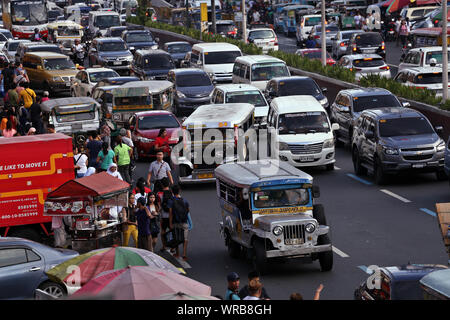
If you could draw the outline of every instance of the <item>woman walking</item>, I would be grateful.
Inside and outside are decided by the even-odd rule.
[[[88,159],[88,158],[81,148],[75,147],[75,154],[74,158],[76,173],[76,178],[83,178],[87,171]]]
[[[139,198],[137,202],[137,210],[135,213],[137,222],[138,234],[138,248],[149,250],[153,252],[153,248],[151,246],[152,242],[150,228],[150,222],[151,214],[149,210],[145,205],[145,198]]]
[[[399,30],[399,34],[401,42],[403,48],[406,48],[407,39],[410,31],[409,27],[405,20],[402,20],[401,23]]]
[[[148,207],[152,216],[150,220],[150,229],[152,241],[152,251],[155,250],[159,233],[160,233],[160,226],[159,228],[160,221],[160,217],[159,212],[160,214],[161,207],[158,201],[155,193],[149,193],[148,196],[148,202],[147,200]]]
[[[102,150],[99,151],[98,156],[96,160],[97,163],[101,163],[100,167],[99,172],[107,171],[109,167],[113,162],[115,154],[113,150],[109,149],[109,146],[107,142],[103,142],[102,145]]]
[[[129,168],[131,160],[132,150],[129,146],[123,143],[122,142],[122,138],[119,134],[116,138],[117,145],[115,146],[114,150],[116,157],[119,172],[125,181],[131,184],[132,182],[129,172]]]

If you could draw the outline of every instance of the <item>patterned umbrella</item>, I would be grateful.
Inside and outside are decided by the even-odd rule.
[[[178,292],[176,293],[164,294],[156,298],[155,298],[151,300],[221,300],[213,296],[198,296],[200,295],[195,296],[187,294],[183,292]]]
[[[114,297],[114,300],[147,300],[159,297],[164,294],[182,292],[188,295],[197,296],[209,296],[211,293],[211,287],[179,274],[172,272],[150,267],[138,266],[129,266],[119,270],[113,270],[104,272],[84,285],[84,286],[72,295],[71,298],[76,299],[98,295],[110,295]]]
[[[163,258],[158,255],[146,250],[128,247],[114,247],[95,250],[76,257],[58,265],[46,272],[47,276],[53,281],[58,282],[63,282],[72,287],[78,287],[82,286],[90,280],[105,271],[122,269],[128,266],[148,266],[176,273],[185,273],[183,269],[179,269]]]

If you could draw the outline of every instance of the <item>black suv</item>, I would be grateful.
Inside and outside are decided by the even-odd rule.
[[[126,43],[120,38],[98,38],[94,39],[88,53],[89,59],[89,66],[92,67],[96,65],[113,69],[121,75],[129,75],[130,71],[130,66],[133,56],[127,48]]]
[[[377,32],[365,32],[363,33],[359,33],[352,35],[347,48],[347,54],[377,54],[381,56],[385,59],[386,53],[385,48],[385,44],[381,35]]]
[[[346,144],[350,144],[352,140],[354,123],[363,110],[385,107],[405,107],[409,106],[409,103],[400,103],[396,96],[386,89],[376,88],[359,88],[357,89],[353,89],[341,90],[336,97],[334,102],[330,107],[330,122],[339,124],[339,130],[335,131],[337,141],[342,142]]]
[[[324,93],[327,92],[327,88],[320,88],[316,82],[312,78],[304,76],[292,76],[290,77],[279,77],[273,78],[268,82],[264,91],[265,96],[269,103],[273,99],[277,97],[285,96],[298,95],[311,95],[315,97],[327,111],[329,106],[328,100]]]
[[[388,108],[372,109],[363,111],[357,120],[353,131],[352,148],[352,159],[355,173],[360,176],[368,171],[373,172],[376,184],[384,184],[388,174],[397,174],[401,172],[435,172],[438,180],[446,180],[447,176],[444,170],[444,159],[445,143],[435,131],[442,132],[442,126],[434,129],[426,117],[418,111],[408,108],[396,108]]]
[[[169,70],[175,69],[175,65],[173,60],[170,54],[162,50],[136,50],[133,62],[131,66],[132,73],[138,77],[142,80],[166,80]]]
[[[150,31],[142,29],[144,30],[127,30],[122,33],[122,39],[126,42],[128,47],[131,52],[135,52],[136,50],[145,49],[157,49],[158,45],[157,43],[158,39],[153,37]]]

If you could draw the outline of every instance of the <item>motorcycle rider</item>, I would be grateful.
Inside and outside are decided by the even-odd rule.
[[[36,28],[34,29],[34,33],[31,37],[31,41],[39,41],[43,40],[43,37],[41,33],[40,33],[38,28]]]
[[[84,62],[84,58],[85,52],[84,47],[81,43],[79,39],[75,39],[75,42],[73,46],[72,45],[73,58],[74,62],[80,64],[82,67]]]

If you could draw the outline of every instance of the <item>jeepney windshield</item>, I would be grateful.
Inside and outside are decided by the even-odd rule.
[[[114,100],[114,106],[141,106],[146,105],[150,106],[151,104],[151,100],[150,96],[130,96],[126,97],[115,97]]]
[[[77,28],[58,28],[57,31],[57,35],[60,36],[80,36],[80,30]]]
[[[253,201],[254,207],[259,208],[266,208],[281,207],[294,206],[305,205],[309,203],[309,194],[308,189],[302,188],[293,188],[289,189],[262,190],[253,193]]]
[[[82,121],[91,120],[95,119],[95,112],[96,111],[92,110],[88,112],[76,113],[60,114],[56,114],[56,121],[59,123],[63,123],[77,121]]]
[[[100,29],[104,29],[115,26],[120,26],[120,20],[119,16],[113,15],[101,15],[97,16],[94,22],[94,26],[100,28]]]

